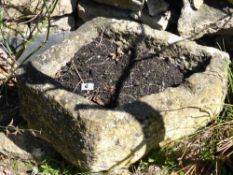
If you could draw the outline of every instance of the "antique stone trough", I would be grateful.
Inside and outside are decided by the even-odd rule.
[[[117,168],[126,168],[133,163],[137,161],[152,149],[159,146],[167,141],[177,139],[193,133],[199,128],[204,126],[218,115],[222,109],[227,89],[227,73],[229,61],[229,55],[216,49],[202,46],[190,41],[186,41],[179,37],[163,31],[154,30],[147,26],[134,22],[120,20],[100,18],[96,18],[82,26],[61,43],[55,45],[20,68],[17,74],[22,115],[27,120],[29,127],[38,131],[37,135],[52,144],[58,152],[75,165],[90,171],[105,171]],[[54,80],[54,76],[58,70],[67,63],[82,46],[90,42],[101,33],[121,41],[129,45],[136,44],[140,44],[151,49],[155,53],[162,57],[167,57],[177,65],[186,70],[193,70],[202,65],[207,59],[208,65],[201,72],[193,73],[181,84],[177,87],[170,87],[159,93],[144,96],[132,103],[123,105],[113,109],[107,109],[100,106],[81,96],[67,90]]]

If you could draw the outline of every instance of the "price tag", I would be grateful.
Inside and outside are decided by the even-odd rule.
[[[94,83],[82,83],[81,86],[81,91],[89,91],[94,90]]]

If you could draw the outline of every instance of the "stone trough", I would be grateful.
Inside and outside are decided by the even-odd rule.
[[[38,136],[52,144],[57,151],[69,161],[75,165],[87,170],[96,172],[128,167],[141,158],[152,149],[160,146],[167,141],[177,139],[193,133],[199,128],[204,126],[218,115],[222,110],[227,88],[227,75],[229,60],[229,55],[214,48],[205,47],[190,41],[186,41],[175,35],[162,31],[155,30],[145,25],[130,21],[100,18],[96,18],[91,21],[86,23],[61,43],[53,46],[20,68],[17,74],[21,104],[21,110],[23,117],[27,120],[29,127],[39,131]],[[199,67],[208,60],[208,64],[204,70],[192,74],[181,84],[177,87],[173,87],[167,88],[162,92],[141,97],[132,103],[123,105],[112,109],[104,108],[81,96],[67,90],[54,80],[55,75],[74,55],[80,48],[94,40],[101,32],[107,36],[119,40],[128,45],[139,45],[150,48],[151,52],[158,54],[161,58],[164,57],[171,59],[177,66],[181,67],[185,70],[194,70]]]

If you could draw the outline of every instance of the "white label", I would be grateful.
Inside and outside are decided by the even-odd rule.
[[[81,86],[81,91],[89,91],[94,90],[94,83],[82,83]]]

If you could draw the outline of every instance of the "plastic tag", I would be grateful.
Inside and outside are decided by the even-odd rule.
[[[89,91],[94,90],[94,83],[82,83],[81,86],[81,91]]]

